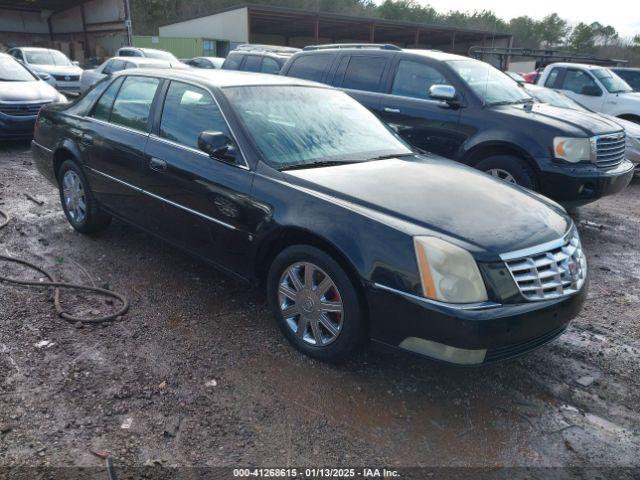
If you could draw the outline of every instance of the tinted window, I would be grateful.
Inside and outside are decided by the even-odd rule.
[[[248,55],[242,68],[244,71],[255,72],[260,72],[261,69],[262,57],[252,55]]]
[[[554,68],[550,73],[545,82],[545,86],[553,88],[555,84],[561,69],[557,68]]]
[[[350,60],[346,70],[344,79],[342,85],[343,88],[368,91],[378,91],[382,75],[386,62],[386,58],[382,57],[362,56],[353,56]]]
[[[323,75],[328,68],[333,57],[329,54],[313,54],[300,56],[294,60],[287,74],[289,76],[316,81],[322,81]]]
[[[138,130],[146,131],[146,126],[154,95],[159,84],[159,80],[154,78],[138,77],[127,77],[124,82],[114,102],[110,122]]]
[[[616,70],[615,73],[624,80],[636,91],[640,91],[640,71],[626,70]]]
[[[568,90],[581,95],[586,87],[594,88],[599,90],[599,88],[595,82],[588,73],[580,70],[571,69],[567,69],[567,70],[561,89]]]
[[[399,64],[392,88],[392,94],[409,97],[426,99],[429,98],[429,90],[432,85],[441,84],[450,84],[439,71],[432,67],[418,62],[402,60]]]
[[[109,119],[114,99],[122,83],[123,79],[119,78],[110,85],[93,108],[93,111],[90,116],[101,120],[108,121]]]
[[[103,73],[108,74],[114,73],[123,70],[125,67],[125,62],[122,60],[111,60],[109,64],[104,68]]]
[[[220,131],[229,135],[228,129],[220,111],[209,93],[203,89],[177,82],[172,82],[168,90],[164,105],[159,136],[190,147],[197,148],[197,140],[200,133],[205,130]]]
[[[261,72],[269,74],[275,74],[279,73],[280,69],[280,65],[273,59],[268,57],[264,57],[263,60],[261,68]]]
[[[242,59],[242,55],[238,54],[230,53],[223,65],[223,69],[237,70],[239,67],[241,63]]]

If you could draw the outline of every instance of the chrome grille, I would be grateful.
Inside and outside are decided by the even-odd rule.
[[[619,165],[624,159],[626,147],[626,137],[625,132],[620,132],[618,133],[603,135],[595,137],[596,153],[596,166],[603,168],[609,168]]]
[[[16,116],[32,116],[37,115],[42,106],[46,105],[48,102],[42,103],[24,103],[16,104],[0,103],[0,112],[7,115]]]
[[[79,81],[80,77],[79,75],[66,75],[54,74],[56,75],[52,75],[56,80],[61,81]]]
[[[523,252],[515,252],[501,256],[509,270],[522,295],[529,300],[535,301],[552,299],[572,294],[580,290],[585,282],[587,271],[586,259],[582,249],[577,229],[573,228],[562,240],[544,245],[539,249]]]

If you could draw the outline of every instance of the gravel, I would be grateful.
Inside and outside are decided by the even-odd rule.
[[[206,466],[373,466],[640,466],[640,290],[640,182],[637,178],[625,192],[578,209],[575,215],[588,256],[591,278],[589,297],[583,312],[559,340],[517,360],[485,368],[454,368],[402,355],[370,351],[341,366],[325,365],[304,357],[286,343],[269,313],[263,292],[232,280],[155,239],[117,221],[101,235],[85,236],[73,232],[62,215],[56,190],[36,173],[26,142],[0,146],[0,206],[14,217],[0,235],[0,252],[37,262],[65,281],[104,285],[127,296],[132,302],[129,314],[107,326],[73,325],[54,315],[51,292],[0,284],[0,465],[105,466],[91,451],[110,451],[117,468],[151,465]],[[75,313],[106,312],[115,308],[101,299],[65,291],[62,303]],[[3,271],[29,276],[24,270],[3,265]]]

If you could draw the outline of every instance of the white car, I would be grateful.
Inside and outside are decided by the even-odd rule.
[[[569,97],[593,111],[607,114],[640,124],[640,92],[634,92],[630,86],[610,69],[605,67],[582,64],[564,63],[555,63],[546,67],[536,84],[564,92]]]
[[[116,56],[121,57],[141,57],[149,59],[163,60],[171,63],[174,68],[177,64],[183,65],[182,62],[171,53],[167,51],[155,49],[135,47],[122,47],[117,50]]]
[[[7,52],[34,72],[42,79],[61,92],[65,92],[76,93],[80,91],[80,77],[83,71],[78,65],[77,62],[73,62],[60,51],[51,49],[32,47],[16,47]]]
[[[88,90],[94,85],[104,78],[108,77],[117,72],[124,70],[135,68],[156,68],[165,69],[172,68],[171,62],[141,57],[132,57],[128,58],[120,57],[114,57],[107,60],[99,66],[94,69],[85,70],[82,75],[80,81],[80,89],[82,93]]]

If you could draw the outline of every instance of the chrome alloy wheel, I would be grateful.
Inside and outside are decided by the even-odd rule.
[[[341,295],[332,279],[320,268],[310,262],[299,262],[288,267],[280,277],[278,289],[278,297],[281,313],[288,326],[296,336],[311,345],[323,347],[330,344],[336,340],[342,329],[343,323],[343,304]]]
[[[87,212],[86,195],[80,178],[77,173],[72,170],[68,170],[63,177],[63,198],[65,206],[69,215],[75,223],[82,223],[86,216]]]
[[[515,179],[508,171],[501,169],[497,168],[493,168],[486,171],[486,173],[490,174],[491,176],[495,177],[512,184],[516,184],[517,186],[517,183]]]

